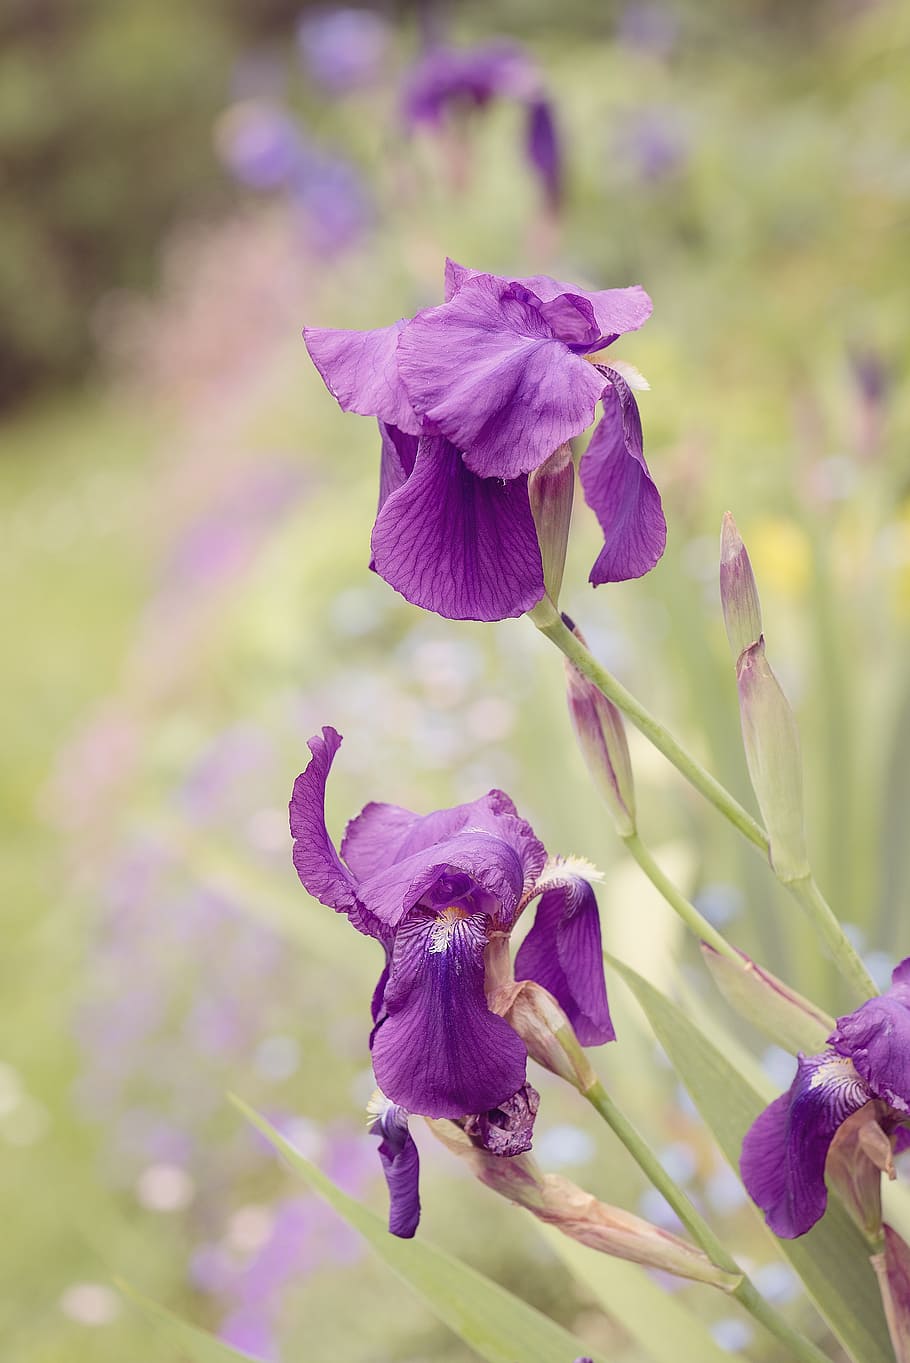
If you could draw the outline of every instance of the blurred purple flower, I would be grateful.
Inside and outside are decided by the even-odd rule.
[[[656,184],[671,178],[684,169],[690,152],[690,141],[681,112],[668,107],[646,106],[638,109],[625,120],[616,140],[615,156],[621,158],[641,181]]]
[[[885,1136],[895,1138],[899,1127],[910,1121],[910,961],[908,957],[893,972],[891,988],[883,995],[869,1000],[852,1013],[840,1018],[828,1040],[832,1049],[820,1055],[799,1057],[797,1073],[788,1092],[774,1101],[758,1118],[745,1137],[741,1162],[742,1178],[751,1197],[764,1212],[769,1226],[777,1235],[792,1239],[806,1233],[824,1213],[827,1202],[825,1167],[829,1150],[843,1122],[868,1104]]]
[[[662,3],[658,0],[631,0],[623,10],[617,29],[617,40],[624,45],[660,57],[668,57],[676,45],[679,35],[679,20],[666,3]]]
[[[601,1044],[614,1038],[604,983],[598,910],[591,887],[567,867],[547,861],[544,848],[503,791],[493,791],[472,803],[422,816],[393,805],[371,803],[346,827],[340,858],[325,826],[325,784],[342,738],[329,726],[309,741],[312,759],[295,784],[290,806],[295,866],[306,890],[382,945],[387,959],[373,996],[371,1048],[376,1080],[389,1103],[374,1114],[374,1129],[382,1138],[381,1154],[392,1194],[392,1233],[413,1234],[417,1213],[417,1161],[406,1127],[407,1113],[454,1118],[477,1116],[476,1135],[485,1149],[501,1153],[503,1129],[511,1130],[508,1154],[528,1148],[536,1105],[525,1092],[526,1047],[518,1035],[487,1003],[489,960],[508,954],[508,935],[527,904],[542,895],[537,920],[515,963],[518,977],[537,980],[554,994],[584,1045]]]
[[[387,22],[376,12],[355,8],[339,8],[308,12],[299,22],[297,33],[299,52],[304,69],[313,80],[332,92],[338,94],[366,86],[376,80],[382,71],[388,51],[390,36]]]
[[[298,124],[281,104],[263,99],[238,102],[222,114],[216,126],[216,146],[226,167],[240,183],[257,190],[275,189],[286,185],[305,161],[307,149]]]
[[[641,287],[589,291],[543,276],[508,280],[446,262],[446,303],[369,333],[306,327],[305,340],[314,363],[343,410],[378,417],[382,439],[379,512],[372,535],[373,568],[410,602],[449,618],[495,620],[520,615],[542,599],[544,588],[541,554],[529,500],[527,475],[593,421],[599,400],[605,412],[579,467],[583,490],[604,531],[605,545],[590,574],[594,584],[641,576],[652,568],[664,550],[666,529],[659,495],[643,457],[640,419],[633,393],[617,371],[588,360],[623,334],[641,327],[651,313],[651,300]]]
[[[402,95],[402,111],[406,124],[413,129],[423,127],[438,131],[448,123],[472,111],[484,109],[493,99],[500,97],[516,101],[525,107],[527,116],[525,147],[528,161],[541,182],[548,205],[554,209],[559,208],[562,191],[562,155],[552,104],[545,94],[541,77],[536,65],[519,46],[503,41],[463,49],[447,46],[432,47],[418,59],[407,76]]]

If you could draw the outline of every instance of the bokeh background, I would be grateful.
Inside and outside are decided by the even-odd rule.
[[[381,1210],[385,1193],[362,1113],[369,1093],[368,1000],[378,966],[373,945],[302,893],[291,868],[285,805],[310,733],[328,721],[346,736],[330,795],[334,831],[372,797],[427,810],[505,786],[551,850],[588,856],[606,873],[601,897],[606,943],[786,1083],[790,1063],[734,1021],[707,987],[690,943],[617,844],[571,744],[558,657],[524,620],[477,627],[421,615],[366,571],[378,452],[372,423],[340,414],[306,359],[302,323],[373,327],[439,299],[444,255],[507,274],[549,272],[598,287],[642,282],[654,297],[654,318],[616,351],[651,381],[641,400],[646,448],[671,524],[667,557],[646,580],[592,592],[585,578],[597,548],[593,516],[578,507],[564,602],[602,658],[748,802],[732,677],[716,594],[720,514],[734,510],[761,582],[769,653],[801,718],[811,842],[818,877],[879,977],[908,949],[910,747],[910,393],[907,386],[910,195],[910,9],[888,0],[588,3],[527,0],[336,11],[289,2],[9,0],[0,16],[0,475],[4,680],[0,1166],[8,1226],[0,1242],[0,1334],[14,1363],[173,1363],[175,1349],[111,1289],[117,1274],[185,1316],[276,1363],[469,1363],[467,1351],[254,1139],[224,1097],[232,1089],[265,1112],[342,1185]],[[831,970],[761,862],[632,734],[643,831],[687,894],[738,943],[835,1011],[842,1002]],[[617,982],[609,982],[621,1040],[597,1061],[604,1076],[769,1295],[822,1343],[827,1338]],[[558,1264],[527,1218],[483,1192],[423,1133],[425,1232],[625,1363],[648,1357]],[[562,211],[554,215],[525,156],[522,105],[505,96],[434,131],[407,129],[400,110],[406,75],[427,43],[477,44],[499,37],[519,43],[554,105],[566,168]],[[608,1134],[542,1075],[539,1162],[665,1225],[673,1220]],[[682,1290],[729,1352],[772,1363],[781,1351],[707,1288]]]

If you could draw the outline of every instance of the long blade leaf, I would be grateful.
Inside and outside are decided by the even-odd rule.
[[[581,1355],[599,1363],[606,1361],[558,1324],[477,1271],[422,1238],[410,1241],[391,1236],[380,1218],[341,1191],[256,1112],[234,1096],[235,1105],[287,1160],[313,1192],[317,1193],[366,1239],[378,1256],[452,1330],[487,1363],[571,1363]]]
[[[120,1279],[114,1279],[117,1288],[178,1346],[182,1354],[194,1363],[263,1363],[257,1357],[235,1349],[202,1330],[186,1322],[155,1302],[138,1293],[131,1285]]]

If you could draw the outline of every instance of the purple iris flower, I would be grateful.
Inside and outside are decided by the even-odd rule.
[[[554,210],[559,208],[562,196],[562,155],[552,104],[546,95],[537,67],[518,46],[507,42],[497,41],[466,49],[444,46],[433,48],[424,53],[412,69],[405,86],[402,103],[405,122],[412,128],[423,127],[439,131],[451,117],[482,109],[498,97],[515,100],[525,107],[527,123],[525,142],[528,160],[541,182],[547,202]]]
[[[325,825],[325,785],[342,737],[326,726],[308,742],[313,758],[296,782],[289,808],[295,867],[306,890],[383,945],[386,961],[373,997],[371,1049],[374,1073],[385,1101],[372,1114],[392,1200],[390,1227],[395,1234],[412,1234],[417,1222],[417,1154],[407,1130],[408,1114],[468,1120],[474,1140],[495,1154],[512,1155],[528,1149],[538,1097],[526,1082],[527,1049],[519,1036],[489,1005],[488,996],[509,978],[508,937],[521,912],[536,896],[543,895],[535,924],[515,962],[518,978],[535,979],[552,993],[587,1046],[614,1039],[604,982],[599,919],[594,895],[569,863],[550,862],[541,843],[504,793],[496,790],[472,802],[422,816],[395,805],[371,803],[348,825],[338,854]]]
[[[770,1229],[786,1239],[804,1235],[824,1213],[827,1201],[825,1165],[831,1143],[845,1120],[868,1103],[876,1103],[871,1111],[886,1135],[899,1142],[904,1134],[899,1128],[910,1123],[910,961],[908,957],[893,972],[891,986],[885,995],[868,1000],[854,1012],[838,1019],[834,1032],[828,1038],[830,1049],[819,1056],[799,1056],[797,1072],[789,1091],[774,1101],[758,1118],[745,1137],[740,1167],[747,1192],[764,1212]]]
[[[640,286],[590,292],[545,276],[510,280],[446,262],[446,302],[386,327],[366,332],[305,328],[308,353],[343,410],[378,417],[382,439],[379,510],[372,537],[372,567],[410,602],[449,618],[491,621],[521,615],[542,600],[544,585],[540,551],[528,494],[528,475],[565,443],[591,425],[600,401],[604,414],[579,465],[582,488],[603,529],[605,544],[589,575],[594,585],[643,576],[663,553],[667,534],[660,497],[643,458],[641,424],[633,393],[620,373],[589,358],[648,319],[652,301]]]

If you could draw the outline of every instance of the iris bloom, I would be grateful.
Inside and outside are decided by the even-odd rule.
[[[557,999],[583,1045],[598,1045],[614,1038],[605,989],[597,906],[592,887],[566,863],[548,862],[544,848],[505,794],[495,790],[470,803],[422,816],[394,805],[371,803],[348,825],[338,853],[326,828],[324,806],[326,780],[342,738],[329,726],[309,741],[312,759],[295,784],[289,810],[295,865],[305,889],[322,903],[346,915],[355,929],[378,940],[385,951],[385,964],[373,997],[372,1062],[384,1100],[372,1114],[392,1197],[392,1233],[413,1234],[418,1212],[416,1150],[407,1133],[407,1114],[464,1119],[481,1147],[508,1156],[529,1149],[537,1096],[526,1082],[527,1047],[511,1026],[488,1006],[487,994],[509,978],[508,937],[519,915],[532,900],[541,895],[535,921],[513,962],[516,978],[535,980]]]
[[[562,157],[551,103],[545,94],[537,68],[521,49],[511,43],[496,41],[466,49],[444,46],[433,48],[423,54],[412,69],[405,85],[402,106],[405,122],[412,128],[423,127],[439,131],[451,117],[482,109],[498,97],[515,100],[525,107],[527,118],[525,146],[528,161],[541,182],[547,202],[551,208],[558,209],[562,194]]]
[[[537,604],[545,593],[541,554],[528,496],[528,475],[593,422],[599,402],[604,412],[580,464],[581,487],[604,532],[604,545],[589,575],[594,585],[641,576],[652,568],[665,549],[666,529],[660,498],[643,457],[640,419],[632,390],[617,370],[592,362],[592,355],[646,322],[652,301],[640,286],[589,292],[545,276],[509,280],[448,263],[446,269],[446,302],[384,328],[362,332],[307,327],[304,338],[314,363],[343,410],[378,417],[382,441],[379,510],[372,534],[373,568],[410,602],[452,619],[496,620],[520,615]]]
[[[868,1000],[854,1012],[837,1020],[835,1029],[828,1039],[830,1049],[818,1056],[799,1055],[797,1072],[789,1091],[774,1101],[759,1117],[745,1137],[740,1167],[748,1193],[764,1212],[770,1229],[784,1238],[794,1238],[808,1231],[826,1210],[825,1165],[832,1142],[846,1120],[868,1104],[868,1114],[888,1139],[903,1145],[907,1133],[902,1129],[910,1120],[910,961],[908,957],[893,972],[891,986],[885,995]]]

